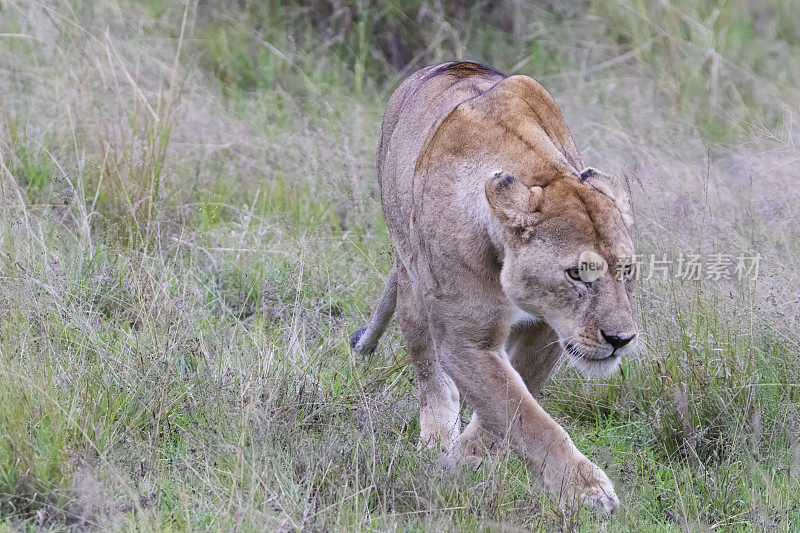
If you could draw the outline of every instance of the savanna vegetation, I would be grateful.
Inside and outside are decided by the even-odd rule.
[[[800,530],[800,147],[800,20],[797,0],[495,2],[391,0],[186,2],[107,0],[0,0],[0,518],[3,530],[583,530],[587,531]],[[609,520],[554,505],[521,462],[510,455],[453,473],[443,470],[436,455],[417,450],[418,416],[414,376],[395,327],[369,359],[351,354],[348,335],[365,322],[392,262],[392,245],[382,218],[374,163],[382,108],[397,83],[420,66],[460,56],[537,78],[558,100],[586,163],[624,177],[635,212],[634,236],[640,255],[760,256],[755,279],[640,276],[636,304],[643,341],[613,377],[589,381],[568,366],[556,375],[539,398],[585,452],[613,478],[623,507]]]

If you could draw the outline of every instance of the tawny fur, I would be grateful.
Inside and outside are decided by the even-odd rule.
[[[399,323],[418,377],[421,407],[421,444],[440,447],[447,458],[460,462],[494,449],[503,441],[541,475],[544,485],[561,501],[577,499],[601,512],[613,511],[619,504],[611,480],[576,448],[564,430],[533,398],[564,356],[589,373],[609,373],[634,343],[618,346],[608,339],[633,339],[637,333],[630,306],[631,281],[614,278],[634,256],[626,225],[630,220],[627,196],[618,179],[584,165],[555,101],[535,80],[525,76],[508,76],[471,62],[451,62],[422,69],[405,80],[392,96],[385,111],[378,154],[378,168],[384,214],[398,255],[382,298],[369,325],[354,335],[353,346],[361,352],[373,350],[396,304]],[[609,272],[589,285],[569,278],[564,272],[575,266],[582,250],[598,252],[609,264]],[[474,408],[474,417],[462,434],[459,422],[460,395]]]

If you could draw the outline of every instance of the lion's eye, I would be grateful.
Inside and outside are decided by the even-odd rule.
[[[566,270],[566,272],[569,278],[576,281],[581,281],[580,275],[580,271],[578,267],[574,267]]]

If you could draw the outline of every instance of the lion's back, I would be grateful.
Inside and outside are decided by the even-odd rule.
[[[408,222],[411,210],[411,195],[414,170],[420,150],[436,124],[453,111],[460,103],[486,92],[505,77],[502,73],[474,62],[464,61],[454,61],[424,68],[409,76],[393,94],[385,110],[378,152],[378,175],[385,218],[397,246],[404,247],[408,236]]]

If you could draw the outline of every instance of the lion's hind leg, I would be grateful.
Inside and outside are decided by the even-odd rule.
[[[450,459],[454,465],[470,465],[477,468],[487,459],[492,460],[500,450],[504,448],[500,439],[495,435],[484,428],[477,413],[473,411],[472,418],[456,441],[450,453]]]
[[[460,416],[459,393],[453,381],[443,370],[436,357],[422,300],[403,268],[398,278],[397,318],[406,343],[407,350],[414,367],[420,395],[420,446],[437,447],[443,451],[448,451],[460,433]]]

